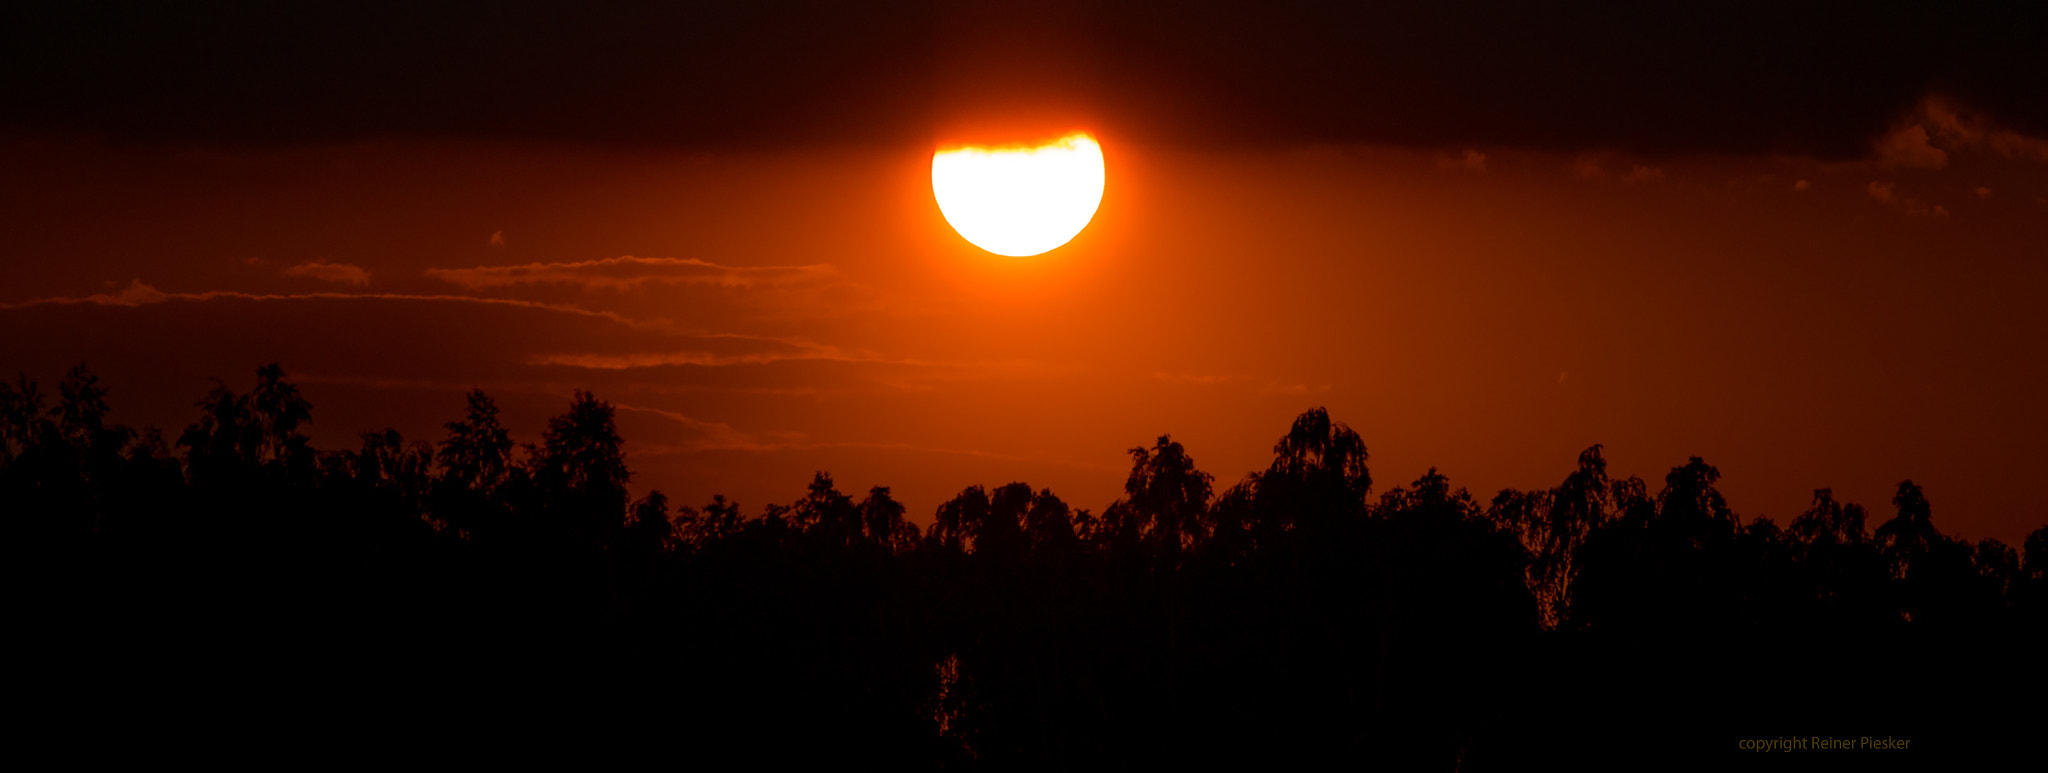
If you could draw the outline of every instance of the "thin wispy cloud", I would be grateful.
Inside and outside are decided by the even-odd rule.
[[[20,310],[40,307],[91,306],[130,308],[165,304],[229,302],[272,303],[347,301],[431,304],[440,303],[515,309],[601,321],[664,340],[683,340],[693,342],[675,347],[645,339],[654,348],[637,351],[544,351],[521,356],[522,364],[613,371],[685,366],[731,366],[796,361],[867,363],[921,367],[935,364],[913,359],[889,358],[865,349],[848,349],[798,337],[717,331],[662,318],[644,319],[565,303],[451,294],[324,292],[271,294],[226,290],[170,293],[135,278],[122,289],[80,296],[47,297],[0,304],[0,310]]]
[[[802,437],[801,433],[775,433],[778,439],[770,440],[742,432],[725,423],[697,419],[675,411],[621,403],[612,403],[616,409],[655,415],[681,425],[698,436],[684,443],[649,449],[636,449],[640,453],[659,453],[663,450],[673,453],[724,450],[764,451],[792,447],[792,442]]]
[[[836,277],[835,269],[827,264],[745,267],[727,266],[692,258],[650,258],[623,256],[600,260],[449,269],[431,268],[424,271],[428,276],[472,290],[523,285],[564,285],[595,289],[624,290],[650,284],[695,284],[739,288],[821,282]]]
[[[174,302],[204,302],[222,300],[269,302],[315,300],[367,300],[436,303],[459,303],[532,309],[607,320],[638,329],[689,334],[664,321],[637,320],[613,312],[593,310],[571,305],[514,299],[442,294],[320,292],[304,293],[254,293],[226,290],[215,290],[196,292],[165,292],[138,279],[118,291],[80,296],[47,297],[0,304],[0,309],[23,309],[41,306],[66,305],[87,305],[131,307]]]
[[[535,355],[527,360],[527,364],[563,366],[597,370],[623,370],[669,366],[705,366],[714,367],[768,363],[796,360],[821,360],[862,362],[874,360],[846,355],[828,347],[817,347],[810,350],[783,352],[768,352],[737,354],[722,354],[705,351],[611,354],[549,354]]]
[[[282,273],[287,276],[312,278],[317,280],[366,287],[369,283],[369,273],[359,266],[343,263],[330,263],[317,260],[285,268]]]

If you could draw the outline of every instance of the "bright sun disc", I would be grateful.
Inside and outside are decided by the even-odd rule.
[[[1041,254],[1065,244],[1088,225],[1100,204],[1104,189],[1104,163],[1100,147],[1089,135],[1076,133],[1034,148],[996,149],[969,147],[937,151],[933,158],[932,177],[935,196],[944,218],[968,241],[994,254],[1020,257]]]

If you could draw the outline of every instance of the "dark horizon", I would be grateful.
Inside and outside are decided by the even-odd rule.
[[[210,379],[213,387],[206,397],[187,405],[202,412],[201,420],[173,435],[157,425],[131,426],[116,421],[120,415],[113,405],[119,402],[86,363],[80,362],[68,371],[57,392],[46,390],[43,383],[24,372],[15,374],[13,382],[0,382],[0,410],[8,418],[6,456],[9,460],[21,455],[18,448],[40,442],[57,428],[53,426],[38,429],[36,422],[66,421],[82,412],[90,414],[93,429],[62,430],[66,432],[107,432],[119,444],[116,456],[139,454],[191,466],[193,454],[206,453],[192,438],[204,435],[201,428],[221,419],[206,412],[218,410],[217,399],[220,395],[235,396],[235,384],[227,379]],[[388,446],[387,451],[426,455],[417,472],[432,478],[453,473],[457,470],[435,450],[459,439],[454,434],[438,439],[415,438],[406,442],[404,433],[394,427],[356,430],[352,436],[366,444]],[[300,385],[283,380],[290,374],[277,362],[256,369],[258,388],[273,382],[282,384],[305,411],[292,421],[288,433],[309,452],[308,464],[347,464],[339,460],[349,452],[344,447],[323,451],[316,449],[308,432],[315,425],[312,402],[304,398]],[[507,469],[537,463],[545,442],[540,438],[525,441],[518,433],[504,432],[507,447],[502,462]],[[743,520],[756,520],[776,511],[787,512],[795,506],[771,502],[764,504],[760,515],[747,516],[741,502],[715,490],[710,496]],[[1716,492],[1726,516],[1736,526],[1759,523],[1775,524],[1778,519],[1766,514],[1743,515]],[[1830,487],[1816,487],[1813,508],[1844,507],[1863,512],[1862,504],[1848,500],[1837,501]],[[606,424],[614,423],[618,407],[579,387],[573,390],[575,404],[581,405],[586,398],[603,407]],[[674,499],[658,489],[629,485],[632,477],[629,471],[621,482],[623,490],[644,489],[640,495],[627,497],[637,502],[651,496],[668,502]],[[1340,428],[1345,433],[1356,436],[1344,423],[1332,423],[1325,408],[1318,406],[1297,417],[1297,423],[1315,416],[1323,424]],[[497,400],[480,388],[473,388],[464,396],[473,410],[480,398],[490,404],[494,423],[498,420]],[[2015,548],[2048,538],[2048,521],[2011,546]],[[616,454],[621,465],[633,454],[627,438],[613,435],[619,447],[606,455]],[[1513,488],[1502,488],[1491,501],[1499,508],[1506,501],[1529,495]],[[927,519],[906,513],[907,523],[920,529],[934,528],[938,516]],[[1580,454],[1582,465],[1587,454],[1600,459],[1608,444],[1594,443]],[[699,509],[678,502],[678,516],[686,512],[694,515]],[[1899,482],[1900,491],[1921,489],[1909,479]],[[1987,536],[1979,542],[1997,546],[2008,545],[2003,541]],[[555,433],[560,416],[549,419],[547,434]],[[1638,487],[1646,485],[1638,475],[1625,478]],[[456,422],[442,422],[441,429],[454,433]],[[1242,482],[1249,486],[1260,473],[1254,470]],[[1359,494],[1370,500],[1373,489],[1369,483]],[[1705,464],[1700,456],[1691,456],[1690,465]],[[1439,474],[1433,465],[1422,477],[1428,478]],[[891,489],[884,480],[873,485],[884,491]],[[73,395],[80,395],[85,407],[74,404]],[[1708,466],[1716,482],[1720,476],[1718,469]],[[1809,517],[1816,511],[1810,508],[1797,517]],[[815,474],[830,479],[829,471],[819,470]],[[1215,490],[1220,497],[1227,486]],[[1160,435],[1162,442],[1174,433]],[[1360,437],[1360,453],[1366,449]],[[1688,465],[1671,468],[1674,473]],[[1606,463],[1603,458],[1599,464],[1604,471]],[[189,478],[189,471],[180,475]]]
[[[1811,508],[1787,524],[1733,514],[1716,488],[1721,473],[1696,456],[1655,483],[1609,476],[1600,445],[1586,449],[1557,487],[1476,498],[1433,469],[1408,485],[1374,481],[1366,441],[1320,408],[1300,414],[1275,444],[1269,468],[1226,486],[1168,435],[1131,449],[1124,495],[1097,514],[1023,483],[963,489],[920,527],[882,485],[856,499],[818,471],[803,498],[750,513],[721,496],[696,509],[652,490],[635,497],[613,405],[581,390],[536,445],[515,446],[483,391],[434,443],[365,431],[359,450],[317,450],[303,433],[314,409],[277,365],[267,365],[247,392],[218,383],[175,439],[110,423],[108,394],[81,365],[48,396],[21,379],[0,390],[0,497],[11,504],[11,563],[40,579],[25,619],[48,625],[31,657],[67,675],[50,697],[68,700],[203,672],[210,692],[282,689],[290,702],[364,688],[429,697],[452,732],[594,732],[589,720],[546,711],[553,700],[590,700],[628,712],[609,721],[655,735],[612,744],[637,755],[684,738],[714,754],[789,760],[858,757],[940,769],[1145,767],[1201,760],[1303,764],[1341,754],[1418,769],[1514,769],[1542,763],[1613,768],[1665,757],[1751,763],[1766,738],[1844,738],[1861,768],[2011,755],[2027,715],[2010,713],[2013,684],[2039,683],[2048,617],[2048,524],[2013,547],[1943,536],[1922,488],[1901,481],[1888,519],[1817,490]],[[1828,661],[1772,705],[1755,704],[1753,682],[1824,653]],[[1903,657],[1930,665],[1967,656],[1963,678],[1883,673]],[[1546,743],[1591,726],[1605,734],[1597,750]],[[153,644],[140,658],[109,657],[140,634]],[[291,738],[355,732],[346,720],[329,732],[276,726]],[[597,679],[583,661],[631,653]],[[246,654],[226,645],[252,636],[279,644]]]

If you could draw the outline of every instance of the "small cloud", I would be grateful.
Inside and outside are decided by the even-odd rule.
[[[1811,185],[1809,181],[1804,179],[1800,179],[1793,184],[1793,189],[1797,191],[1805,191],[1810,189]]]
[[[1908,216],[1929,216],[1945,218],[1950,214],[1943,205],[1928,205],[1917,199],[1901,194],[1894,183],[1873,181],[1866,188],[1866,192],[1875,200],[1893,206]]]
[[[786,432],[771,432],[780,442],[768,440],[741,432],[726,423],[697,419],[678,412],[656,408],[614,403],[617,409],[651,414],[673,421],[692,433],[693,437],[674,450],[688,452],[711,450],[742,450],[765,451],[786,447],[803,437],[802,433]]]
[[[94,294],[86,298],[85,302],[101,305],[120,306],[138,306],[162,302],[169,298],[168,294],[142,282],[138,279],[133,279],[127,287],[115,293]]]
[[[1970,113],[1940,97],[1927,97],[1874,144],[1877,164],[1885,168],[1944,169],[1955,154],[1968,152],[1983,153],[2010,160],[2048,162],[2048,139],[2032,137],[1999,126],[1986,117]]]
[[[488,241],[489,246],[501,248],[505,246],[504,233],[501,229],[492,233]]]
[[[1474,149],[1466,149],[1461,158],[1449,158],[1441,159],[1438,163],[1438,170],[1451,171],[1456,170],[1477,173],[1485,173],[1487,155]]]
[[[1624,183],[1635,184],[1641,184],[1664,180],[1665,176],[1663,169],[1637,164],[1632,166],[1631,171],[1622,178]]]
[[[322,281],[364,286],[369,283],[369,276],[366,270],[352,264],[328,263],[316,260],[287,268],[282,272],[288,276],[304,276]]]
[[[135,307],[190,297],[186,294],[166,293],[137,279],[132,279],[127,286],[116,291],[89,295],[81,297],[48,297],[9,303],[0,303],[0,309],[17,309],[48,305],[64,305],[87,304],[91,305]],[[107,286],[114,286],[114,282],[107,282]]]
[[[1568,379],[1568,372],[1562,370],[1557,376],[1557,384],[1564,384]]]
[[[1980,186],[1975,189],[1974,193],[1981,199],[1989,200],[1993,195],[1993,191],[1987,187]]]
[[[246,265],[253,266],[259,265],[263,260],[259,257],[249,257],[243,261]]]
[[[1913,124],[1897,128],[1880,139],[1877,149],[1880,164],[1887,167],[1902,168],[1941,169],[1948,164],[1948,153],[1932,145],[1929,134],[1924,126]]]
[[[1917,120],[1932,127],[1945,144],[1952,148],[1984,148],[2001,157],[2014,160],[2048,162],[2048,139],[2029,137],[2018,132],[1999,127],[1984,117],[1967,113],[1942,99],[1932,97],[1922,102]]]
[[[607,354],[540,354],[528,358],[528,363],[536,365],[554,365],[597,370],[614,370],[687,365],[716,367],[739,364],[757,364],[795,358],[766,355],[723,356],[710,352],[691,352],[645,353],[611,355]]]
[[[1582,156],[1573,163],[1573,172],[1575,176],[1584,179],[1594,179],[1604,176],[1605,172],[1598,159],[1591,156]]]
[[[81,297],[46,297],[9,303],[0,301],[0,309],[19,309],[50,305],[136,306],[170,301],[203,302],[222,300],[266,302],[352,300],[471,304],[536,310],[611,321],[632,328],[675,332],[667,321],[638,321],[613,312],[589,310],[572,305],[458,295],[335,292],[331,291],[287,294],[258,294],[227,290],[212,290],[197,292],[163,292],[136,279],[120,292],[95,294]],[[758,337],[721,334],[713,337],[753,339]]]

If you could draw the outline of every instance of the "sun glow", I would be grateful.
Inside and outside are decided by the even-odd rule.
[[[934,194],[943,216],[966,240],[991,253],[1020,257],[1044,253],[1067,243],[1089,224],[1101,203],[1105,178],[1103,157],[1099,145],[1087,134],[1075,133],[1043,146],[1024,148],[964,147],[937,151],[933,157],[932,176]]]

